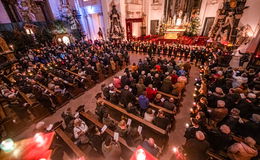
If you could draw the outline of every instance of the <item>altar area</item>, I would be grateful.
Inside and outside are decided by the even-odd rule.
[[[164,37],[164,39],[177,39],[182,36],[183,36],[184,33],[186,29],[184,27],[180,26],[176,26],[172,27],[168,27],[165,32]]]

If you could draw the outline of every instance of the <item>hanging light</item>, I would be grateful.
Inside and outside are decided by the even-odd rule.
[[[1,142],[0,147],[4,152],[10,152],[14,150],[15,149],[15,145],[14,141],[10,138],[7,139]]]

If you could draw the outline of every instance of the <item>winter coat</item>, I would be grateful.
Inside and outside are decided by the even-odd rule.
[[[211,120],[215,121],[217,123],[223,120],[228,114],[228,109],[226,108],[222,108],[218,107],[220,108],[212,108],[212,110],[210,114]]]
[[[154,88],[147,87],[146,90],[147,94],[147,98],[150,100],[154,99],[155,95],[157,94],[157,90],[152,89]]]
[[[140,97],[139,95],[138,102],[139,100],[139,105],[141,109],[147,109],[149,106],[149,100],[146,96],[142,95]]]
[[[161,91],[162,91],[166,93],[171,93],[173,87],[172,86],[172,81],[169,79],[164,79],[162,84]]]
[[[108,146],[105,145],[105,142],[103,142],[102,145],[102,152],[105,157],[106,160],[120,160],[121,148],[120,144],[117,142],[111,142],[113,143]]]
[[[240,143],[236,143],[232,145],[228,148],[228,157],[232,160],[249,160],[254,157],[257,156],[258,152],[257,149],[253,148],[242,142],[238,142]]]
[[[121,88],[121,80],[118,78],[114,78],[113,81],[113,85],[116,86],[114,87],[118,89]]]
[[[137,96],[139,96],[145,91],[145,87],[146,88],[144,84],[137,83],[136,86],[137,92]]]
[[[120,97],[120,103],[121,103],[126,107],[128,104],[129,103],[133,101],[134,99],[134,95],[128,90],[123,89],[121,92]]]
[[[208,142],[204,140],[205,141],[200,141],[194,138],[190,139],[188,139],[185,144],[184,147],[184,149],[187,154],[188,160],[207,160],[208,158],[207,152],[205,151],[207,151],[209,147],[209,143]]]

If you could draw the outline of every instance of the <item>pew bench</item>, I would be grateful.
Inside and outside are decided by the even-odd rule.
[[[148,136],[143,138],[146,138],[153,137],[157,145],[161,147],[162,151],[163,150],[168,141],[168,132],[149,122],[133,114],[129,113],[124,109],[106,100],[102,99],[101,99],[104,103],[109,109],[111,117],[117,120],[118,121],[120,121],[122,116],[125,116],[131,119],[132,119],[132,125],[139,126],[139,125],[143,127],[143,131],[142,129],[143,134],[142,135]],[[120,114],[121,116],[119,116]]]
[[[102,123],[97,120],[93,114],[89,111],[85,112],[81,112],[80,114],[80,118],[84,121],[85,121],[87,125],[92,125],[90,124],[97,126],[100,130],[104,125]],[[120,143],[122,152],[121,155],[122,158],[126,160],[130,159],[130,158],[134,151],[133,150],[133,149],[128,146],[125,140],[121,137],[119,137],[118,142]],[[114,136],[114,132],[108,128],[107,128],[104,133],[112,137]]]
[[[85,158],[83,159],[87,160],[89,159],[85,153],[75,144],[73,142],[64,132],[61,128],[56,128],[58,129],[55,129],[56,134],[60,137],[71,150],[74,154],[75,154],[76,158]]]

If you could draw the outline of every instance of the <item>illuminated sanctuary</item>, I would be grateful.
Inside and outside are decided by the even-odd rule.
[[[260,10],[260,0],[0,0],[0,160],[260,160]]]

